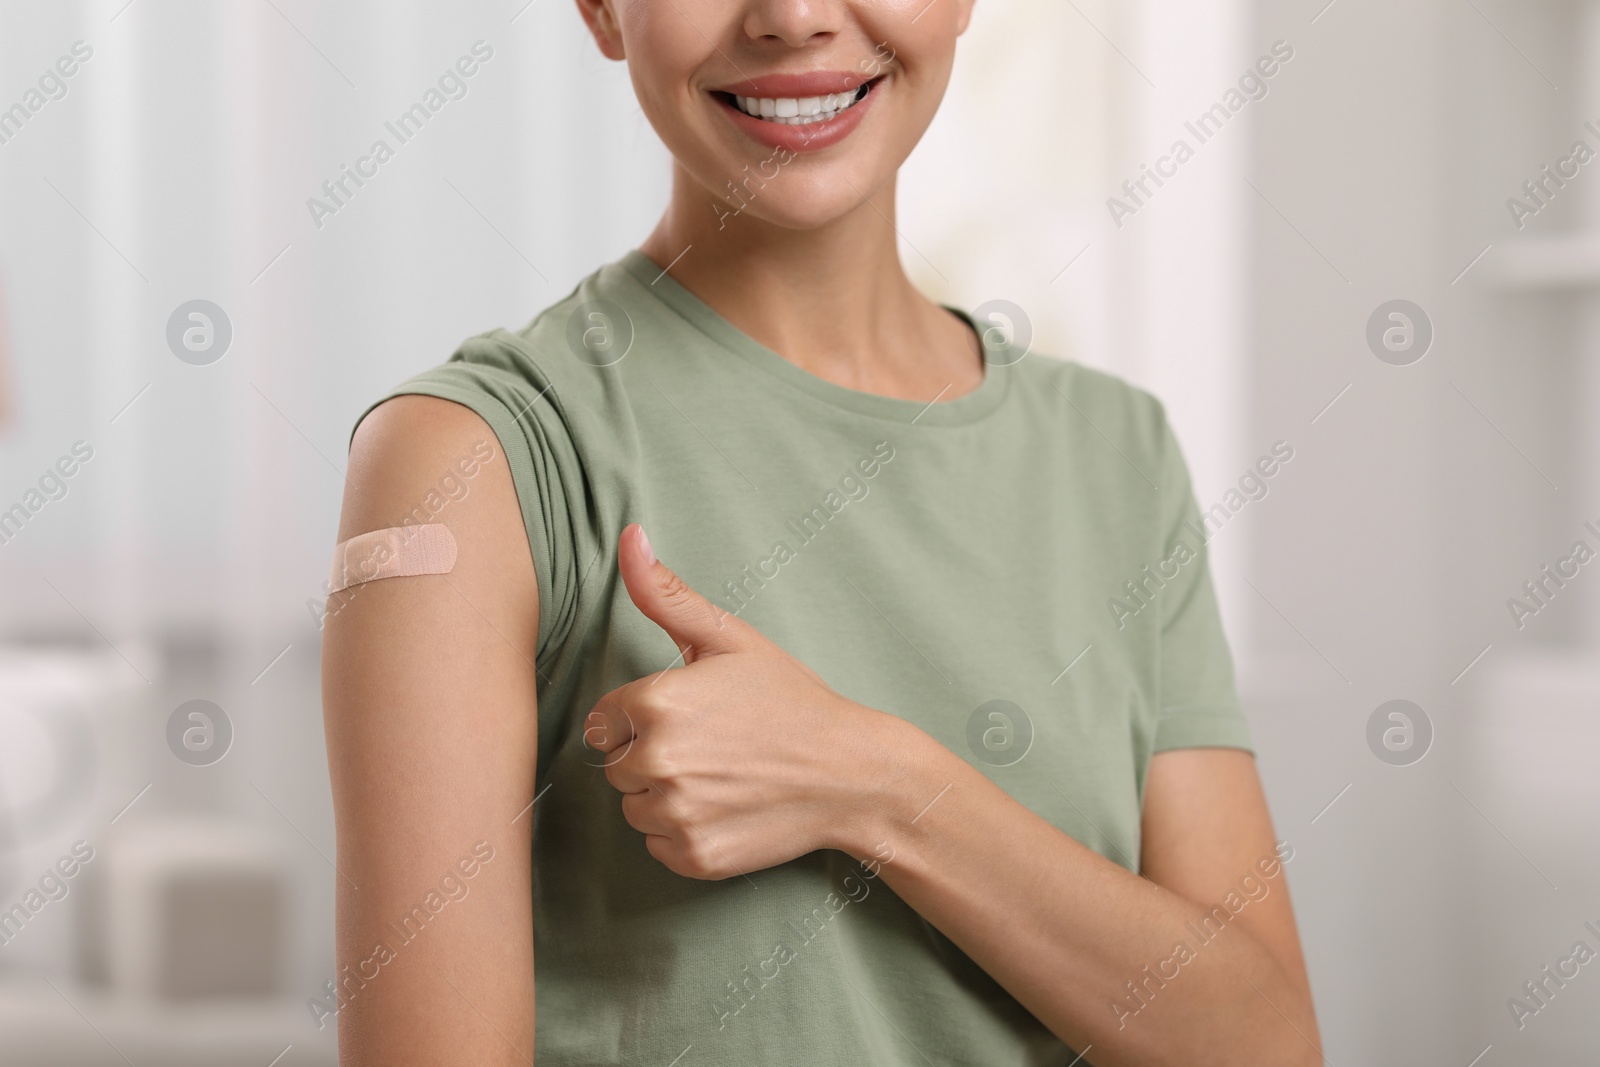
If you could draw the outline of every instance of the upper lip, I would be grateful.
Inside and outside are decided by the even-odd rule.
[[[806,73],[769,75],[734,84],[717,87],[715,91],[743,97],[771,99],[802,99],[856,91],[864,84],[873,80],[877,76],[853,71],[816,71]]]

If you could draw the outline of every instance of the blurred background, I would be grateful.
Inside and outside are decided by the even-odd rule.
[[[1202,509],[1221,503],[1231,515],[1211,545],[1218,587],[1299,914],[1330,1063],[1493,1066],[1591,1064],[1600,1053],[1600,975],[1587,966],[1540,1003],[1524,989],[1582,940],[1600,950],[1600,562],[1600,194],[1600,3],[1548,0],[1202,0],[979,0],[944,111],[902,175],[903,258],[930,296],[969,308],[1004,299],[1025,310],[1038,351],[1118,372],[1164,398],[1187,451]],[[669,160],[635,103],[625,70],[599,57],[569,0],[317,4],[309,0],[0,0],[0,358],[0,1063],[332,1065],[335,1033],[307,1006],[332,976],[333,832],[318,695],[320,618],[351,423],[369,401],[487,327],[517,327],[648,233],[666,199]],[[307,205],[478,41],[492,51],[454,99],[330,214]],[[1256,500],[1229,491],[1280,441],[1294,452]]]

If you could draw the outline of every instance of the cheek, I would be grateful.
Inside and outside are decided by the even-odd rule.
[[[727,36],[728,13],[716,10],[729,5],[698,0],[674,0],[673,4],[647,0],[634,0],[619,9],[630,79],[641,106],[653,125],[664,121],[681,123],[689,103],[699,104],[699,94],[694,88],[697,72],[719,57],[713,43]]]

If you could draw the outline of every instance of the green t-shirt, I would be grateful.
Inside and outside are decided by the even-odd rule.
[[[1059,829],[1123,866],[1137,864],[1145,774],[1154,752],[1187,747],[1249,748],[1186,467],[1157,399],[1105,373],[1004,347],[992,350],[981,387],[950,402],[922,403],[856,392],[813,376],[740,332],[637,251],[592,275],[518,334],[499,329],[468,340],[450,360],[397,388],[466,404],[491,425],[509,461],[532,549],[540,594],[537,803],[533,809],[538,1067],[577,1065],[1068,1065],[1075,1055],[949,940],[850,856],[826,850],[745,877],[710,883],[677,876],[651,857],[582,735],[582,718],[608,690],[673,663],[674,643],[632,605],[616,572],[616,538],[627,523],[642,522],[658,555],[695,588],[747,620],[849,698],[913,722]]]

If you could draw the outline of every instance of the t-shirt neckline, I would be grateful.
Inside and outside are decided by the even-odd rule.
[[[987,360],[979,387],[953,400],[928,402],[889,397],[845,387],[814,375],[747,335],[664,271],[640,250],[632,249],[618,263],[649,295],[665,304],[689,324],[754,367],[825,403],[860,414],[890,421],[921,426],[954,426],[975,422],[997,409],[1009,391],[1009,369],[1015,363],[1005,351],[997,361],[992,355]],[[962,309],[941,305],[961,318],[982,337],[983,329]]]

